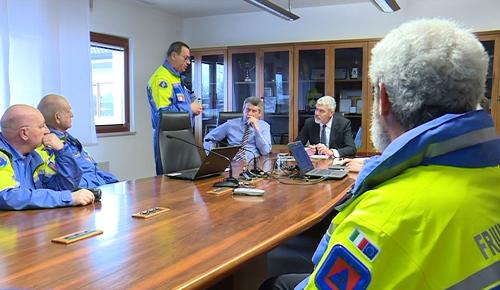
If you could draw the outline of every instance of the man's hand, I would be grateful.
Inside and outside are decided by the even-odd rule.
[[[42,143],[44,146],[45,147],[53,149],[57,151],[58,151],[64,148],[64,144],[55,134],[51,133],[44,135],[42,139]]]
[[[352,159],[343,159],[340,164],[346,166],[349,170],[351,172],[359,172],[362,168],[364,164],[364,162],[369,158],[354,158]]]
[[[87,205],[94,202],[94,194],[90,191],[86,189],[80,189],[72,193],[73,206],[83,205]]]
[[[316,145],[308,145],[308,148],[307,146],[306,151],[309,156],[314,155],[317,153]]]
[[[193,115],[197,116],[197,115],[201,114],[203,109],[201,104],[197,101],[191,103],[191,107]]]
[[[252,116],[248,116],[247,120],[247,124],[251,126],[256,130],[258,131],[259,129],[258,119]]]
[[[318,154],[322,155],[326,155],[330,156],[334,155],[333,151],[331,150],[325,145],[321,143],[317,144],[316,143],[315,147],[317,150]]]

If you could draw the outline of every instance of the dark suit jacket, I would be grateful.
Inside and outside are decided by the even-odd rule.
[[[341,157],[348,156],[354,156],[356,153],[356,149],[351,129],[351,122],[347,119],[337,113],[335,113],[333,117],[331,131],[330,129],[329,148],[332,149],[336,149]],[[314,145],[320,143],[320,125],[314,122],[314,117],[306,120],[304,125],[295,141],[301,141],[305,145],[308,143]]]

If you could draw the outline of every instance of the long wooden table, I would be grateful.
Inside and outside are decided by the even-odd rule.
[[[161,176],[117,183],[102,187],[102,202],[83,207],[20,211],[0,211],[0,288],[103,289],[135,289],[158,288],[166,289],[203,288],[213,284],[253,258],[268,251],[282,242],[313,226],[332,210],[333,205],[354,182],[354,175],[339,181],[328,181],[312,185],[285,185],[273,180],[264,180],[256,186],[266,190],[264,197],[233,197],[231,193],[219,196],[207,193],[219,177],[192,182],[172,179]],[[51,239],[84,229],[102,229],[104,234],[68,245],[51,243]],[[131,214],[157,206],[168,207],[170,211],[149,219],[133,219]]]

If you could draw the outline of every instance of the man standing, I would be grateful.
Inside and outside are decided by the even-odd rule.
[[[234,158],[236,160],[244,159],[250,161],[254,156],[249,151],[253,152],[256,157],[270,153],[272,148],[271,141],[270,128],[269,124],[261,119],[263,110],[263,103],[260,98],[253,96],[245,99],[243,106],[243,117],[231,119],[220,125],[208,133],[205,137],[205,141],[204,145],[205,149],[210,150],[213,145],[213,141],[220,141],[226,138],[229,145],[241,145],[241,148]]]
[[[190,62],[190,54],[189,47],[183,42],[178,41],[171,44],[167,53],[167,57],[164,62],[153,74],[148,82],[147,93],[151,111],[152,119],[154,154],[157,174],[163,173],[159,151],[158,133],[161,111],[184,112],[188,112],[192,118],[202,112],[202,107],[200,103],[193,99],[189,91],[185,86],[183,82],[184,75],[180,75],[185,72]]]
[[[0,148],[0,209],[14,209],[47,208],[68,206],[85,205],[94,202],[94,194],[86,189],[70,192],[78,187],[79,181],[82,173],[74,159],[68,147],[63,144],[54,134],[49,134],[42,114],[33,107],[25,105],[15,105],[8,108],[1,119]],[[55,162],[51,161],[47,152],[34,150],[42,144],[47,148],[51,148],[55,155]]]
[[[96,163],[84,148],[79,140],[66,131],[71,128],[73,115],[71,107],[68,101],[62,96],[54,94],[49,94],[42,98],[38,106],[38,108],[44,117],[49,130],[57,136],[70,150],[83,173],[82,177],[80,181],[79,187],[92,189],[104,184],[114,183],[119,181],[115,176],[110,173],[103,171],[98,168]]]
[[[347,119],[335,113],[336,105],[335,99],[330,96],[324,96],[316,101],[315,117],[307,119],[296,140],[302,142],[304,146],[309,142],[308,151],[309,154],[318,154],[336,157],[352,156],[356,154],[356,148],[352,134],[351,127],[351,122]]]
[[[407,23],[392,31],[373,48],[369,71],[371,82],[374,86],[374,100],[372,110],[372,142],[382,155],[366,160],[353,188],[336,208],[341,211],[334,219],[313,256],[315,268],[311,276],[294,274],[281,276],[274,283],[275,289],[328,289],[488,289],[498,285],[500,278],[500,245],[498,240],[500,227],[500,139],[496,132],[491,115],[475,108],[484,92],[488,61],[488,57],[482,45],[473,34],[450,21],[434,19],[425,19]]]

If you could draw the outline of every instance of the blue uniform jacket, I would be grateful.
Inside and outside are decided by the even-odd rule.
[[[71,191],[78,187],[82,173],[72,155],[68,146],[64,146],[62,150],[55,152],[55,163],[50,162],[47,156],[43,157],[37,151],[33,151],[27,155],[23,156],[9,144],[0,132],[0,209],[14,209],[47,208],[68,206],[72,206],[72,200]]]
[[[78,187],[85,188],[95,188],[101,185],[118,182],[119,180],[112,174],[108,172],[103,171],[98,168],[96,163],[93,159],[83,147],[79,140],[68,133],[49,128],[51,132],[55,134],[69,149],[77,163],[83,174]]]
[[[163,173],[158,140],[160,117],[162,111],[179,112],[188,112],[191,118],[191,123],[194,124],[194,116],[192,112],[191,104],[193,100],[193,97],[183,83],[183,76],[173,68],[167,60],[166,60],[152,75],[148,83],[147,90],[148,100],[150,105],[152,126],[153,128],[153,144],[156,170],[157,174]]]

